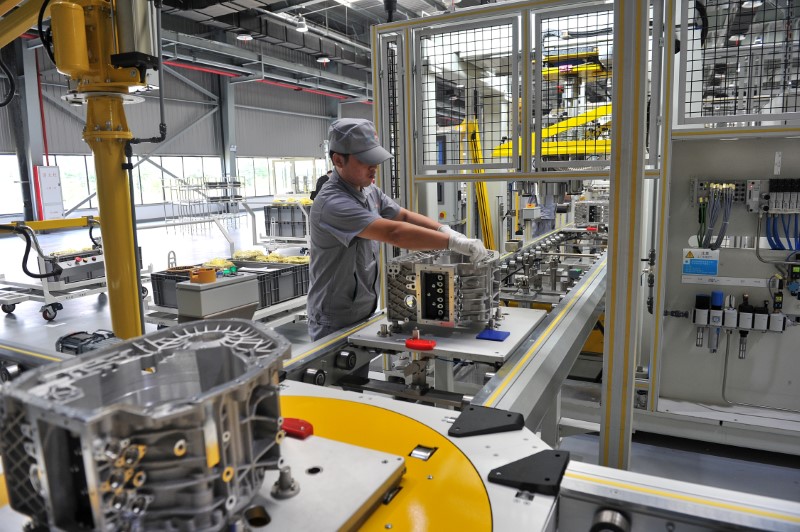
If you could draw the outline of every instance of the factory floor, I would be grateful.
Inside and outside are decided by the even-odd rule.
[[[800,461],[798,457],[742,449],[653,435],[636,434],[631,455],[631,470],[639,472],[729,489],[796,501],[800,500]],[[13,314],[0,315],[0,338],[39,348],[53,349],[56,340],[66,333],[112,328],[107,298],[103,295],[91,295],[83,298],[67,301],[55,320],[49,323],[44,321],[39,311],[40,303],[32,302],[21,303]],[[145,266],[152,264],[154,271],[164,270],[168,263],[168,252],[175,251],[178,265],[195,264],[216,257],[229,257],[229,247],[216,225],[207,225],[202,228],[143,229],[137,232]],[[9,280],[21,282],[36,282],[23,275],[20,265],[25,242],[16,236],[2,236],[0,240],[0,254],[5,260],[0,272]],[[55,232],[40,235],[40,244],[45,252],[90,247],[88,229]],[[561,447],[572,452],[573,459],[597,464],[598,440],[596,434],[565,437]],[[249,219],[242,218],[239,223],[226,227],[237,249],[254,249]],[[303,324],[290,324],[279,329],[296,347],[308,341]],[[258,217],[257,231],[263,232],[263,218]],[[35,271],[35,261],[31,259],[29,267]],[[155,330],[156,325],[147,325],[147,331]]]

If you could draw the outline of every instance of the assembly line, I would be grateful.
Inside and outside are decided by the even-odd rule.
[[[183,2],[166,0],[25,0],[0,7],[0,65],[11,91],[0,109],[27,139],[13,147],[21,168],[22,212],[0,213],[0,233],[9,252],[0,275],[0,460],[0,531],[498,530],[505,531],[798,530],[800,524],[798,484],[766,496],[744,479],[737,489],[633,470],[634,434],[664,436],[664,446],[719,444],[794,475],[800,453],[800,366],[796,358],[800,318],[800,152],[795,147],[800,131],[800,2],[531,0],[492,3],[388,0],[375,7],[359,1]],[[591,434],[598,464],[568,449],[567,436]],[[71,153],[61,120],[83,141]],[[48,244],[79,239],[86,247],[50,250]],[[699,450],[690,465],[701,472],[707,456]],[[47,126],[58,149],[49,164]],[[175,128],[194,105],[200,113]],[[91,296],[95,308],[73,303]]]

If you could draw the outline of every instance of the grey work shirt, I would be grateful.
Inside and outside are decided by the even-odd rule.
[[[310,285],[307,302],[310,334],[313,340],[365,319],[375,310],[377,304],[378,280],[377,262],[379,250],[378,242],[357,237],[371,223],[380,218],[395,219],[402,209],[373,184],[360,191],[341,179],[336,169],[322,188],[315,199],[310,212]]]

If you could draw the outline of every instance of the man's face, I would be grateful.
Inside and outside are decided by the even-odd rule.
[[[377,165],[367,165],[358,160],[355,156],[351,155],[348,158],[347,163],[344,163],[344,158],[336,153],[334,160],[336,166],[340,177],[350,184],[355,187],[363,188],[371,185],[374,181],[377,168]]]

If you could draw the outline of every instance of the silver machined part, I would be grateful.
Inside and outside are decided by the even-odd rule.
[[[501,274],[501,266],[497,259],[497,254],[493,252],[490,259],[475,263],[470,262],[467,257],[450,251],[428,251],[410,253],[393,259],[388,263],[387,302],[387,316],[389,320],[415,322],[426,325],[437,325],[451,327],[471,326],[476,323],[486,323],[494,314],[494,310],[499,304],[499,294]],[[506,272],[509,266],[503,265]]]
[[[265,471],[278,469],[281,463],[278,373],[290,352],[290,344],[283,338],[246,320],[210,320],[186,323],[27,372],[11,384],[3,386],[0,408],[0,440],[11,508],[32,518],[35,525],[52,530],[90,529],[95,530],[225,530],[240,517],[264,482]]]
[[[290,467],[286,466],[281,468],[278,480],[274,484],[271,491],[272,496],[277,499],[288,499],[298,494],[300,490],[300,487],[296,480],[292,477]]]

